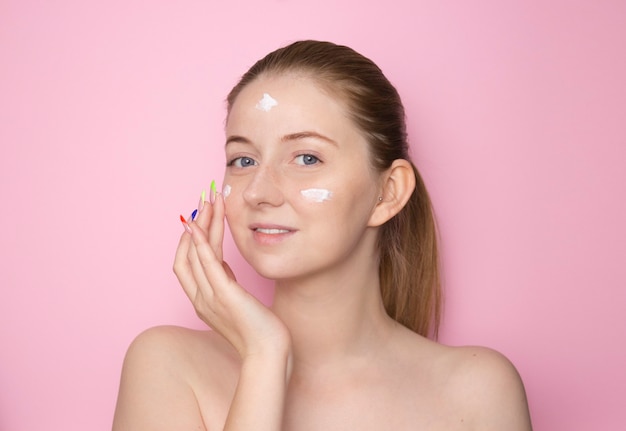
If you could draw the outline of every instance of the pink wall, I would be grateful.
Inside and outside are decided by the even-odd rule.
[[[181,228],[177,214],[192,211],[203,187],[222,176],[223,97],[242,72],[263,53],[298,38],[320,38],[347,44],[376,60],[405,97],[416,158],[432,191],[441,227],[448,299],[442,341],[453,344],[484,344],[500,350],[515,361],[526,383],[536,430],[625,430],[623,404],[626,397],[626,198],[626,3],[618,1],[356,1],[317,0],[144,2],[115,0],[110,2],[5,0],[0,3],[0,290],[0,430],[77,430],[110,428],[122,358],[128,344],[140,330],[159,323],[201,327],[171,271],[172,257]],[[228,242],[228,253],[243,282],[266,299],[270,293],[243,265]]]

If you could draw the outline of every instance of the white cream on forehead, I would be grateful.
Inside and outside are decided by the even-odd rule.
[[[231,191],[231,186],[227,184],[223,187],[223,189],[222,193],[224,198],[226,198],[230,195]]]
[[[267,112],[271,110],[274,107],[278,105],[278,102],[267,93],[264,93],[262,98],[256,105],[256,109],[258,109]]]
[[[311,201],[320,203],[330,199],[332,195],[332,193],[330,190],[317,188],[308,189],[302,190],[300,192],[304,198]]]

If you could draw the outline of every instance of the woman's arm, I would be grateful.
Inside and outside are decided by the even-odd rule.
[[[222,260],[222,247],[224,227],[224,200],[218,193],[212,205],[202,205],[198,220],[189,226],[188,233],[183,234],[175,262],[175,272],[186,293],[192,302],[200,318],[232,344],[243,360],[237,388],[226,421],[225,430],[232,431],[238,430],[277,431],[281,429],[291,350],[291,338],[286,326],[267,308],[238,284],[229,268]]]
[[[228,416],[226,424],[224,429],[229,431],[250,430],[256,430],[279,431],[282,427],[283,409],[288,378],[288,367],[289,357],[288,353],[270,352],[266,354],[262,354],[247,358],[243,363],[239,380],[234,398]]]
[[[232,371],[232,360],[224,358],[224,350],[211,345],[208,338],[202,338],[185,329],[169,327],[153,328],[139,335],[129,348],[124,363],[113,427],[114,431],[139,431],[222,429],[230,431],[241,430],[277,431],[281,429],[285,396],[288,381],[291,350],[291,337],[284,324],[267,308],[238,284],[229,268],[222,260],[222,243],[224,227],[224,205],[222,197],[218,195],[213,206],[202,202],[203,207],[197,220],[189,225],[181,238],[176,254],[174,270],[183,288],[193,304],[199,317],[233,346],[241,358],[241,367],[234,395],[229,394],[199,399],[193,385],[203,385],[200,391],[212,393],[212,379],[197,381],[197,370],[214,367],[210,372],[214,377]]]

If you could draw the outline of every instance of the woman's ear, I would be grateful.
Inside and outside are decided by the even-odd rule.
[[[368,226],[373,227],[379,226],[383,224],[400,212],[407,203],[415,188],[416,182],[415,173],[412,165],[409,161],[402,159],[398,159],[393,162],[391,166],[383,175],[383,180],[377,204],[373,211],[369,221]]]

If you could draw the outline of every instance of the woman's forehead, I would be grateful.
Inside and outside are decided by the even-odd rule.
[[[289,74],[285,75],[260,77],[244,87],[235,100],[231,108],[226,125],[227,132],[234,133],[240,129],[260,125],[277,128],[284,131],[285,127],[289,129],[316,129],[321,128],[330,130],[352,128],[344,103],[337,97],[331,96],[328,92],[321,89],[312,79],[299,75]],[[290,134],[300,130],[289,130]]]

